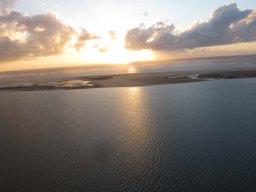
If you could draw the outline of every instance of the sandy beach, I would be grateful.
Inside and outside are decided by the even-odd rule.
[[[127,87],[146,86],[166,84],[187,83],[202,81],[224,79],[251,78],[256,78],[256,70],[232,70],[228,71],[186,71],[178,72],[150,73],[119,74],[113,75],[106,75],[84,76],[62,78],[40,82],[40,81],[13,82],[0,84],[0,91],[25,91],[48,90],[57,90],[62,89],[66,90],[75,89],[86,89],[108,87]]]

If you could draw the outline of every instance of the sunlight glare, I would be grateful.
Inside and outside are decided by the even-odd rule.
[[[131,93],[135,93],[139,91],[140,89],[140,87],[129,87],[130,94]]]
[[[78,56],[81,61],[96,63],[115,64],[126,64],[137,61],[142,61],[151,60],[153,57],[149,51],[139,51],[133,52],[125,50],[119,50],[104,52],[100,52],[96,50],[89,50],[91,51],[80,52]],[[131,71],[129,70],[131,72],[135,71],[132,68]]]
[[[133,67],[129,67],[128,70],[129,73],[136,73],[137,72],[137,68]]]

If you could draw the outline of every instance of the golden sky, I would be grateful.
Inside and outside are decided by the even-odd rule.
[[[200,3],[200,0],[189,2],[190,6],[182,7],[182,2],[172,3],[168,1],[140,0],[132,2],[122,1],[118,3],[112,0],[103,2],[98,0],[93,1],[81,0],[77,3],[63,2],[59,0],[48,1],[40,0],[0,0],[0,71],[20,70],[97,64],[124,64],[142,61],[157,61],[181,58],[208,57],[232,55],[239,55],[256,54],[256,19],[255,2],[249,0],[236,3],[218,1],[205,7],[194,6]],[[198,9],[203,10],[198,14]]]

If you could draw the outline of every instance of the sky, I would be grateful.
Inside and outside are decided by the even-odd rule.
[[[226,0],[218,0],[206,2],[202,0],[132,0],[128,1],[122,0],[78,0],[74,1],[52,0],[0,0],[0,71],[39,68],[70,66],[85,64],[125,64],[131,62],[207,56],[256,54],[256,0],[240,0],[235,2]]]

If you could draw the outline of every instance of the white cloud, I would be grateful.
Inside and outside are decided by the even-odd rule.
[[[24,15],[23,13],[10,9],[10,6],[15,2],[12,0],[1,0],[0,3],[1,10],[0,15],[0,62],[6,61],[10,61],[20,59],[27,59],[37,57],[56,55],[62,53],[65,49],[66,46],[73,38],[75,35],[77,38],[77,43],[75,46],[78,50],[84,45],[85,41],[96,37],[83,29],[81,34],[77,33],[74,28],[62,22],[55,14],[51,13],[45,14],[41,14],[30,16]]]

